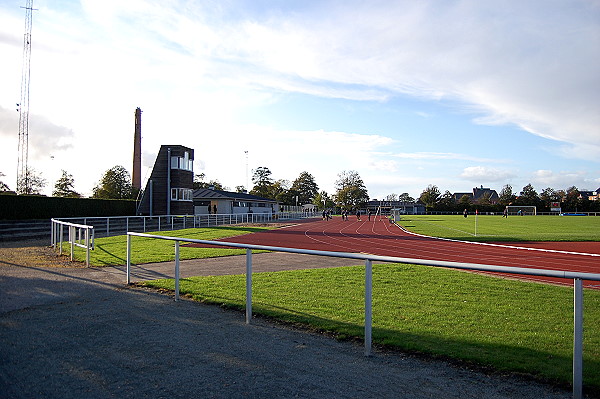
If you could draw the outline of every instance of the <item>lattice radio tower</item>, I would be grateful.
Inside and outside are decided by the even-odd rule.
[[[30,189],[28,166],[29,103],[30,70],[31,52],[32,10],[33,12],[33,0],[27,0],[26,6],[20,8],[24,8],[26,12],[25,17],[25,29],[23,47],[22,76],[21,85],[21,97],[20,101],[17,105],[19,113],[19,132],[18,155],[17,184],[17,191],[21,191],[21,193],[28,193]]]

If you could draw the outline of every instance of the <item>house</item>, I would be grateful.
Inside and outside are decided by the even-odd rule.
[[[600,191],[600,188],[595,191],[579,191],[579,198],[586,199],[593,201],[598,200]]]
[[[216,190],[210,188],[206,189],[198,189],[193,192],[194,215],[213,214],[236,214],[259,213],[267,213],[271,214],[279,212],[279,206],[277,201],[245,193]]]
[[[192,194],[193,184],[193,171],[194,149],[179,145],[162,145],[156,159],[149,179],[143,192],[137,211],[138,215],[191,215],[194,211]]]
[[[489,188],[485,188],[482,186],[473,188],[472,193],[460,193],[458,192],[453,194],[454,202],[456,203],[460,202],[461,198],[466,195],[469,198],[470,202],[476,204],[480,202],[486,198],[489,203],[493,204],[498,203],[499,197],[496,191]]]

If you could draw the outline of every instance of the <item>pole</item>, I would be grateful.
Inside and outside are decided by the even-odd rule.
[[[180,245],[179,241],[175,241],[175,301],[179,301],[179,288],[180,268],[180,262],[179,249]]]
[[[246,324],[250,324],[252,316],[252,253],[251,249],[246,249]]]
[[[372,260],[366,260],[365,263],[365,329],[365,337],[364,341],[365,351],[365,356],[371,356],[372,330]]]
[[[127,261],[126,272],[127,278],[126,283],[129,285],[131,282],[131,277],[130,279],[131,271],[131,235],[127,234]]]
[[[583,290],[582,279],[576,278],[574,281],[574,334],[573,357],[573,399],[580,399],[584,396],[582,395],[583,373]]]

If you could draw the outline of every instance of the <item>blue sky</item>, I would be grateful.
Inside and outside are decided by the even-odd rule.
[[[47,178],[49,195],[62,168],[74,176],[76,190],[88,196],[106,170],[120,164],[131,170],[134,108],[142,108],[143,172],[148,177],[160,144],[180,144],[195,148],[195,170],[232,188],[247,184],[246,154],[249,168],[269,167],[275,179],[294,180],[303,170],[312,173],[320,187],[332,194],[338,172],[354,169],[361,175],[372,199],[407,192],[416,198],[430,183],[438,186],[441,191],[464,192],[481,185],[499,190],[508,183],[517,191],[530,182],[539,191],[545,188],[594,190],[600,187],[600,4],[597,0],[547,1],[274,1],[90,0],[70,1],[34,0],[31,73],[30,166]],[[0,0],[0,171],[6,175],[0,179],[14,189],[17,169],[18,116],[14,104],[19,102],[24,24],[24,1]]]

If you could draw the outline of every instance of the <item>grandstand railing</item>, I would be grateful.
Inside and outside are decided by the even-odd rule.
[[[94,247],[94,227],[92,226],[73,223],[52,219],[51,220],[51,244],[56,251],[57,246],[62,255],[62,247],[64,240],[64,230],[66,226],[68,232],[67,241],[70,245],[70,260],[73,261],[74,255],[74,247],[76,246],[81,247],[86,249],[86,266],[89,266],[90,260],[90,252]]]
[[[177,230],[191,228],[209,227],[223,225],[266,223],[299,219],[311,217],[315,217],[316,213],[298,212],[280,212],[276,213],[248,213],[226,214],[180,215],[136,216],[92,217],[64,218],[51,219],[55,221],[59,221],[89,226],[94,228],[97,237],[105,237],[117,235],[123,235],[130,231],[140,232]]]
[[[600,273],[588,273],[491,265],[441,261],[337,252],[311,250],[216,241],[212,241],[166,236],[162,236],[133,232],[127,232],[127,249],[126,280],[127,284],[131,283],[131,251],[132,244],[131,237],[135,236],[156,239],[175,241],[175,301],[179,300],[180,259],[179,252],[180,242],[204,244],[241,248],[246,249],[246,323],[250,325],[252,316],[252,249],[323,256],[361,260],[365,262],[365,307],[364,350],[365,356],[370,356],[372,344],[372,261],[391,263],[405,263],[466,270],[541,276],[558,278],[573,279],[574,289],[574,318],[573,381],[573,398],[582,399],[583,392],[583,280],[600,281]]]

